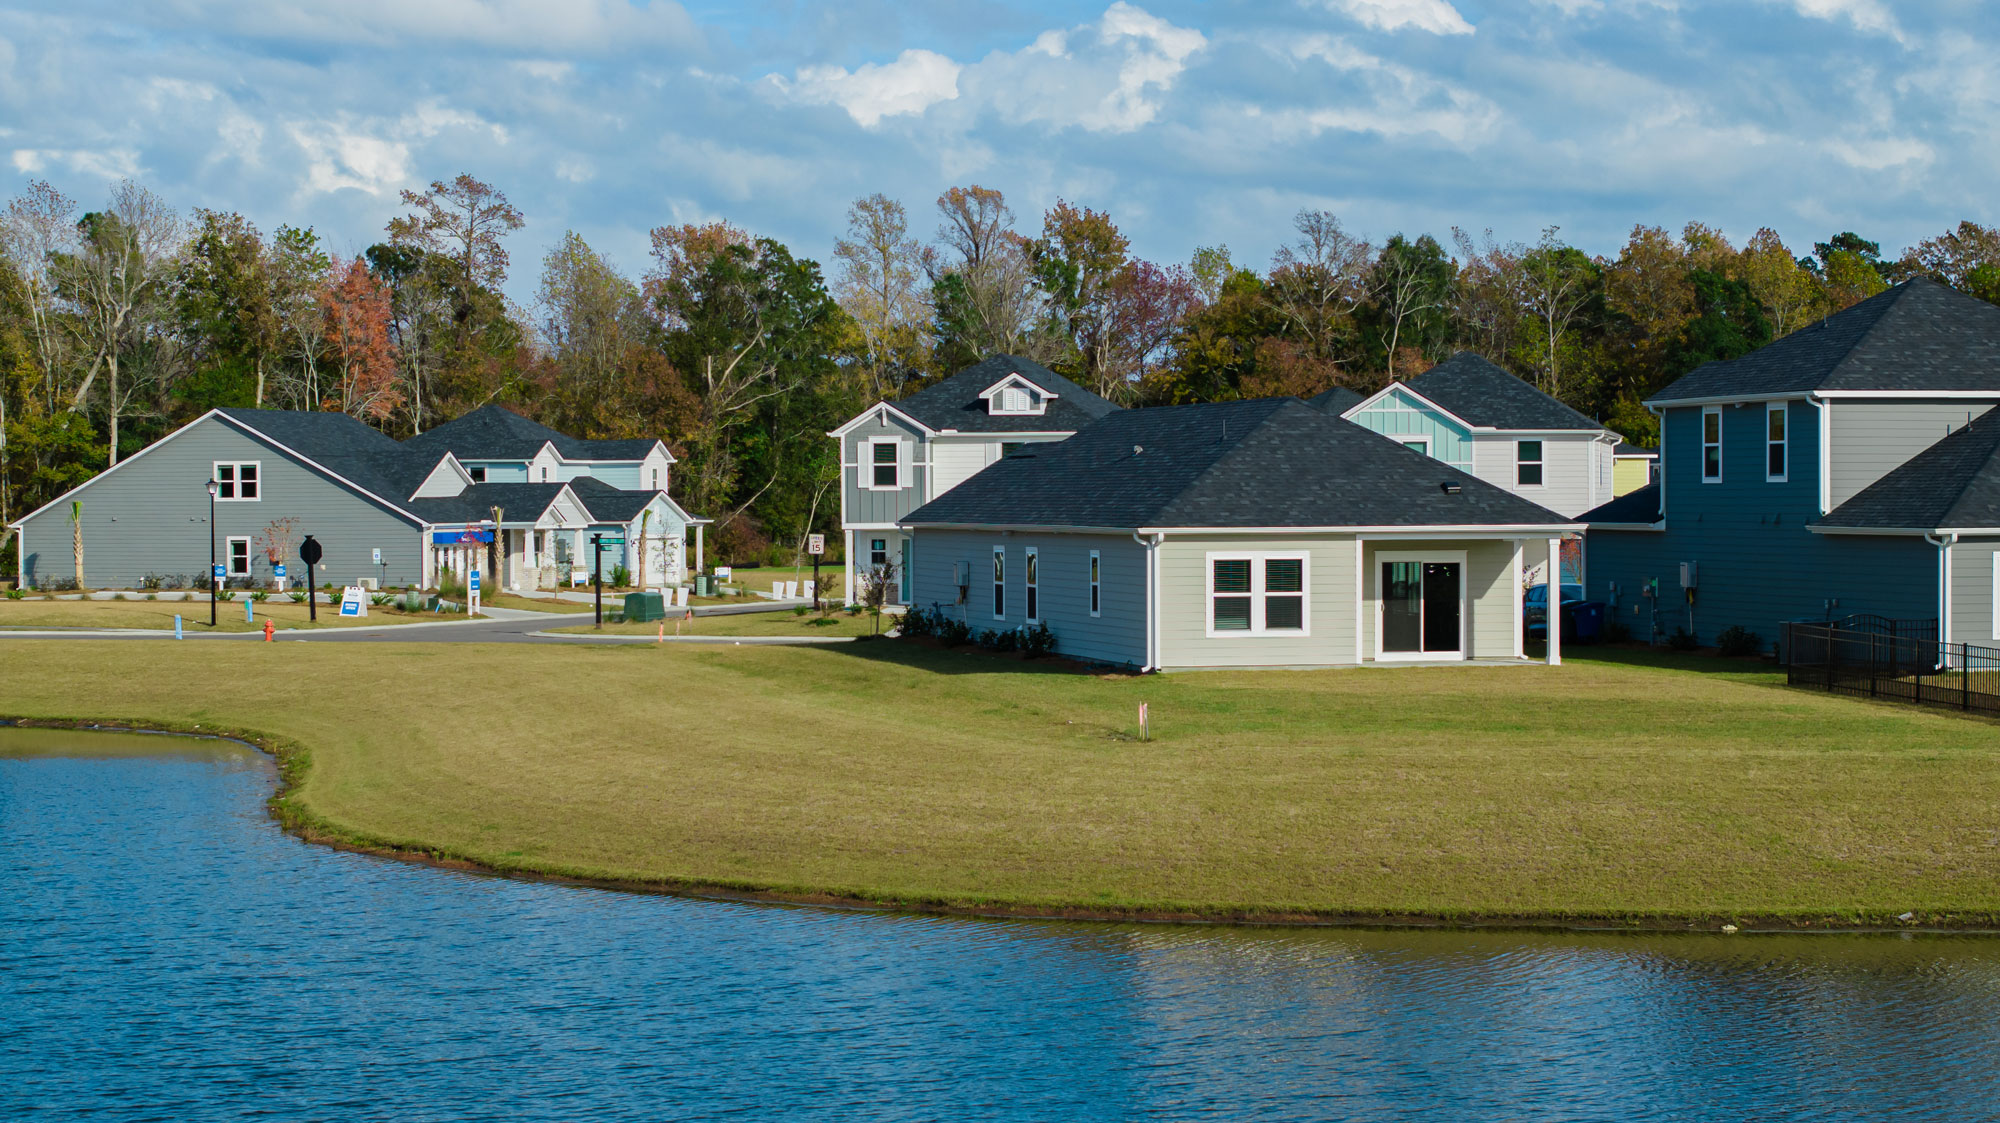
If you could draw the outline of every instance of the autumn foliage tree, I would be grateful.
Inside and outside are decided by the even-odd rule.
[[[362,259],[334,260],[331,276],[318,294],[326,329],[326,342],[336,370],[332,394],[322,405],[369,421],[382,421],[401,403],[395,353],[389,334],[390,304],[386,287],[370,273]]]

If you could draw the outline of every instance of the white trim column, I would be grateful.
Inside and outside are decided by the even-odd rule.
[[[844,603],[850,605],[856,603],[856,585],[855,581],[857,568],[856,553],[856,532],[850,529],[844,531]]]
[[[705,547],[705,525],[697,523],[695,529],[696,533],[695,544],[694,573],[699,574],[705,571],[704,557]]]
[[[1524,545],[1522,540],[1516,538],[1512,543],[1511,577],[1514,631],[1514,657],[1525,659],[1524,583]]]
[[[1549,558],[1545,631],[1547,636],[1546,661],[1549,666],[1561,665],[1561,587],[1559,567],[1560,563],[1561,537],[1549,539]]]

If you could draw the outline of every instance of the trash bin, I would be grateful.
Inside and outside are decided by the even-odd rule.
[[[713,578],[707,575],[695,575],[694,580],[694,595],[705,597],[713,595]]]
[[[623,620],[630,622],[645,622],[665,619],[665,610],[664,597],[658,592],[635,592],[624,595]]]
[[[1565,639],[1572,639],[1576,642],[1587,644],[1601,642],[1604,636],[1604,624],[1607,607],[1604,602],[1582,602],[1564,606]]]

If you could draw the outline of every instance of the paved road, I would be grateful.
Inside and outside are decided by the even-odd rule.
[[[275,637],[278,642],[411,643],[536,643],[557,645],[624,644],[653,644],[657,637],[641,635],[576,633],[556,635],[548,630],[589,625],[588,613],[554,613],[488,608],[481,619],[357,626],[322,630],[279,630]],[[173,637],[170,631],[127,629],[0,629],[0,639],[82,639],[153,640]],[[788,637],[668,636],[665,643],[704,645],[819,645],[850,642],[852,637],[799,636]],[[703,606],[692,609],[697,618],[790,610],[791,605],[766,602],[758,604]],[[186,638],[208,642],[262,642],[262,632],[209,632],[198,624],[185,629]]]

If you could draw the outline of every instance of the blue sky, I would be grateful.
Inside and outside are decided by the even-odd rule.
[[[975,182],[1003,190],[1027,227],[1058,197],[1110,211],[1147,258],[1183,262],[1197,245],[1228,243],[1239,262],[1264,265],[1301,207],[1327,207],[1363,236],[1490,228],[1503,240],[1530,240],[1549,223],[1590,252],[1615,253],[1633,223],[1709,222],[1739,241],[1768,224],[1797,249],[1848,228],[1897,248],[1959,222],[2000,220],[2000,6],[1979,0],[1346,0],[1042,2],[939,0],[921,4],[587,0],[354,0],[281,4],[265,0],[67,1],[0,5],[0,164],[16,185],[44,177],[89,205],[120,175],[140,179],[178,205],[240,210],[262,225],[312,223],[345,253],[365,247],[398,209],[397,191],[466,170],[505,189],[529,220],[512,242],[515,299],[531,299],[541,251],[571,227],[636,275],[653,225],[723,218],[825,261],[854,197],[879,190],[908,203],[919,233],[935,227],[931,202],[945,186]]]

